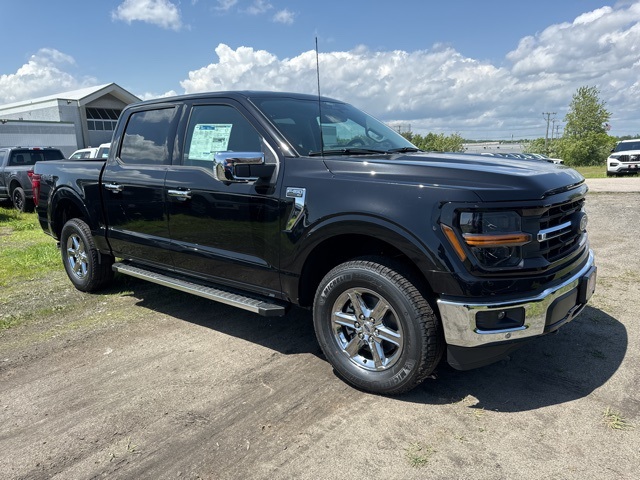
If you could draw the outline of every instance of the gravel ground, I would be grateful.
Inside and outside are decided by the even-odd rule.
[[[640,177],[636,176],[628,176],[630,177],[608,178],[587,179],[587,183],[591,192],[610,192],[624,192],[628,193],[633,192],[640,192]]]
[[[362,393],[345,385],[321,356],[308,312],[296,310],[279,319],[264,318],[132,279],[122,278],[103,295],[86,295],[74,290],[61,272],[46,279],[35,279],[22,300],[47,305],[49,314],[0,333],[0,473],[7,479],[179,478],[190,479],[317,479],[321,478],[466,479],[636,479],[640,468],[640,368],[638,314],[640,291],[638,236],[640,225],[640,179],[591,179],[588,206],[590,235],[599,270],[597,291],[584,313],[554,335],[541,338],[514,353],[509,361],[462,373],[441,365],[436,379],[429,380],[409,394],[391,398]],[[633,180],[631,191],[608,193],[623,184]]]

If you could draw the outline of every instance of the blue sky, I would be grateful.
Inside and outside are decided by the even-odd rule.
[[[60,0],[52,3],[33,0],[3,0],[0,6],[4,41],[0,43],[0,105],[74,89],[114,82],[142,98],[211,90],[246,89],[289,90],[316,93],[314,39],[319,41],[322,94],[350,102],[387,122],[409,124],[414,132],[460,133],[464,138],[534,138],[544,136],[546,124],[541,112],[554,112],[559,133],[572,96],[579,86],[597,86],[611,114],[612,135],[640,134],[640,5],[637,1],[539,0],[526,2],[510,0],[389,1],[213,0]]]

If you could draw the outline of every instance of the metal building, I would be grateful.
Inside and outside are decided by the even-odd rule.
[[[115,83],[102,85],[4,105],[0,105],[0,146],[50,146],[59,148],[68,156],[77,149],[110,142],[117,119],[124,106],[141,100]]]

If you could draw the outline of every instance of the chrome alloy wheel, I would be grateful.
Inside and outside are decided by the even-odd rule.
[[[84,244],[78,234],[74,233],[68,237],[66,248],[67,250],[67,261],[71,271],[79,279],[84,279],[87,275],[89,270],[88,263],[88,259]]]
[[[338,345],[354,364],[364,369],[372,371],[383,371],[390,368],[398,361],[403,349],[403,331],[397,315],[388,301],[376,292],[363,288],[352,288],[343,292],[334,303],[332,310],[332,329],[334,338]]]

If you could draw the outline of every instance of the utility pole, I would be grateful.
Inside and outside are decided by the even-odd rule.
[[[557,113],[555,112],[544,112],[542,113],[543,117],[546,116],[546,121],[547,125],[546,125],[545,146],[545,153],[548,154],[548,142],[549,130],[549,126],[551,119],[551,115],[555,115]]]

